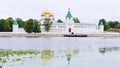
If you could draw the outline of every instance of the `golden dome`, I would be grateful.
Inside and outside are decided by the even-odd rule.
[[[49,15],[50,16],[54,16],[51,12]]]
[[[42,13],[41,16],[45,16],[46,15]]]
[[[42,16],[48,15],[49,16],[55,16],[49,11],[48,10],[44,11],[41,15]]]
[[[43,13],[46,14],[50,14],[51,12],[47,10]]]

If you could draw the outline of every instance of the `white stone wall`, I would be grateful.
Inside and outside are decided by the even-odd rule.
[[[89,33],[96,33],[100,32],[100,29],[97,28],[97,26],[93,26],[92,24],[92,26],[88,25],[85,26],[84,24],[84,27],[80,25],[79,26],[69,25],[52,25],[50,31],[50,32],[57,33],[69,33],[69,28],[71,28],[71,32],[73,32],[77,34],[82,33],[86,34]]]
[[[18,32],[21,33],[26,33],[24,29],[22,28],[18,28]]]

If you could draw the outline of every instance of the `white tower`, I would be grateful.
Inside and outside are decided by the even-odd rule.
[[[75,31],[73,31],[74,25],[74,23],[72,15],[70,11],[70,9],[68,9],[68,13],[67,13],[65,22],[66,24],[66,31],[67,33],[71,33]]]
[[[13,32],[16,33],[18,32],[18,25],[17,20],[14,20],[13,25]]]
[[[99,26],[99,30],[102,34],[104,31],[104,26],[102,20],[98,26]]]

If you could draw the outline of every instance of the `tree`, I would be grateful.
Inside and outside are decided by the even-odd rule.
[[[24,26],[24,21],[20,18],[16,18],[17,22],[18,22],[19,28],[25,27]]]
[[[11,30],[12,29],[8,20],[5,20],[4,23],[3,27],[4,25],[4,32],[10,32]]]
[[[33,32],[34,25],[33,20],[34,19],[30,19],[26,21],[25,24],[24,28],[26,32],[30,33]]]
[[[119,21],[114,21],[115,25],[115,28],[120,28],[120,24]]]
[[[76,17],[77,18],[73,18],[74,23],[80,23],[80,20]]]
[[[109,24],[111,28],[115,28],[115,23],[112,21],[110,21],[106,24]]]
[[[120,28],[120,24],[118,24],[114,27],[116,28]]]
[[[34,27],[33,32],[37,33],[40,32],[41,32],[40,27],[40,22],[38,20],[34,20]]]
[[[58,23],[62,23],[64,22],[60,19],[58,19],[57,21]]]
[[[14,21],[12,17],[8,17],[7,20],[9,24],[11,29],[9,30],[11,33],[13,26],[13,21]]]
[[[49,32],[51,23],[50,20],[45,20],[44,23],[44,27],[47,32]]]
[[[4,30],[4,19],[0,19],[0,32],[3,32]]]
[[[106,26],[106,31],[111,31],[111,26],[108,22]]]
[[[38,20],[37,20],[30,19],[26,21],[24,27],[25,31],[29,33],[35,32],[36,33],[41,32],[40,28],[40,24]]]

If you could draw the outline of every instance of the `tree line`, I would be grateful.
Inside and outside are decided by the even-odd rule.
[[[20,18],[16,18],[17,24],[18,22],[18,27],[20,28],[24,28],[25,31],[29,33],[34,32],[34,33],[41,32],[40,27],[40,22],[38,20],[34,19],[29,19],[25,21],[24,21]],[[11,17],[10,17],[6,19],[0,19],[0,32],[12,32],[13,31],[12,27],[13,29],[13,25],[14,19]]]
[[[42,24],[37,20],[35,19],[29,19],[25,21],[20,18],[16,18],[16,20],[18,23],[19,28],[24,28],[24,30],[28,33],[32,33],[32,32],[36,33],[40,33],[41,31],[40,25]],[[13,29],[13,25],[14,19],[11,17],[6,18],[8,19],[0,19],[0,32],[12,32],[13,31],[12,27]],[[120,22],[118,21],[107,21],[104,19],[100,19],[99,22],[98,26],[100,23],[101,22],[103,22],[105,32],[106,31],[111,31],[115,28],[120,28]],[[48,32],[49,32],[51,27],[49,26],[53,23],[48,19],[47,18],[44,22],[44,29]],[[77,18],[73,18],[74,22],[76,23],[80,23],[79,19]],[[58,19],[57,23],[58,22],[62,23],[63,21],[61,19]]]
[[[100,22],[103,22],[105,32],[106,31],[113,31],[114,28],[120,28],[120,22],[118,21],[107,21],[104,19],[100,19],[99,22],[100,25]]]

